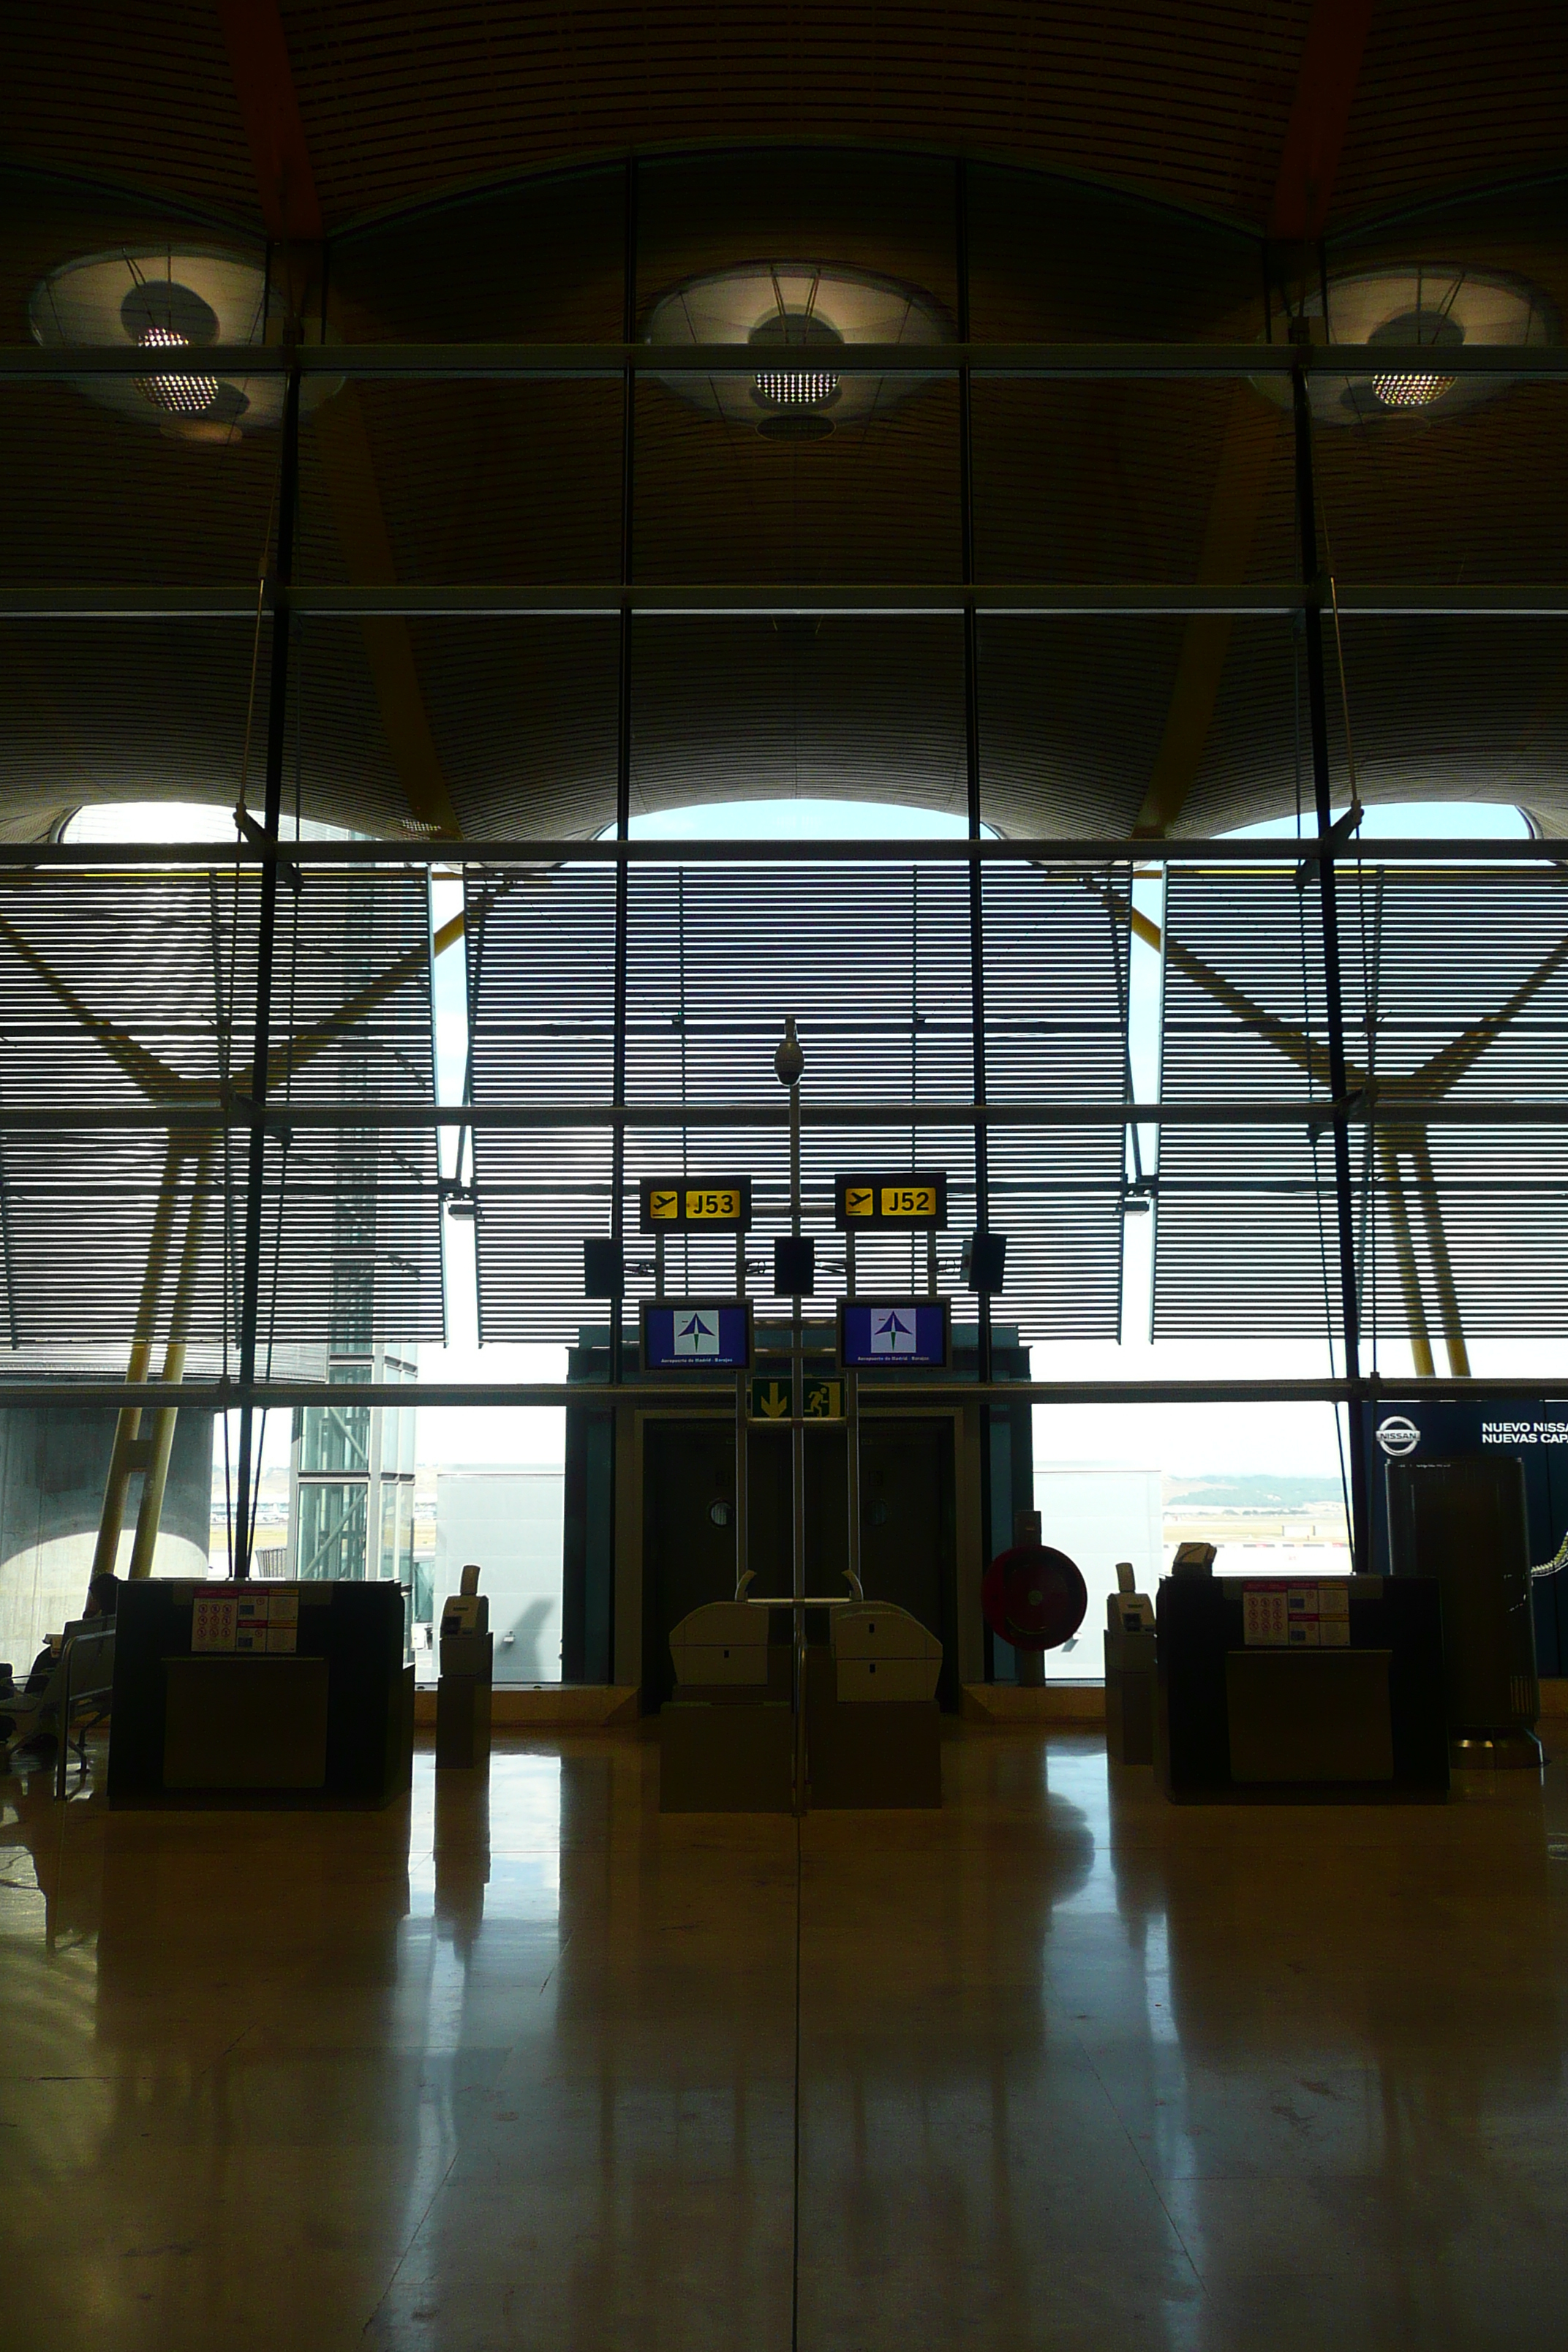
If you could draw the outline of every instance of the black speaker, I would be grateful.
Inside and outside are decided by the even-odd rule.
[[[815,1243],[810,1237],[779,1237],[773,1243],[773,1290],[776,1297],[810,1297],[814,1294]]]
[[[590,1298],[619,1299],[626,1295],[624,1246],[618,1240],[592,1236],[584,1240],[584,1295]]]
[[[982,1295],[996,1294],[1004,1289],[1006,1236],[990,1232],[975,1232],[963,1244],[961,1264],[961,1278],[963,1285]]]

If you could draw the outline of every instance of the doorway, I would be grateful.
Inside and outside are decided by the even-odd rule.
[[[866,1596],[906,1609],[942,1642],[944,1661],[937,1696],[947,1712],[958,1706],[954,1423],[952,1415],[903,1413],[861,1417],[861,1570]],[[723,1420],[649,1418],[643,1433],[643,1707],[656,1711],[674,1692],[668,1633],[692,1609],[732,1596],[734,1582],[734,1458],[732,1423]],[[791,1447],[788,1429],[752,1425],[748,1454],[752,1596],[788,1598],[792,1575]],[[805,1585],[809,1594],[842,1593],[847,1554],[846,1443],[841,1424],[805,1431]]]

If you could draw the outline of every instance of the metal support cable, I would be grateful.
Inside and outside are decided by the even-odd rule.
[[[248,1155],[239,1339],[240,1383],[254,1383],[260,1290],[266,1132],[259,1124],[252,1129]],[[279,840],[291,637],[291,618],[286,609],[274,614],[270,659],[263,835],[274,852]],[[275,854],[263,864],[258,934],[256,1016],[251,1097],[259,1110],[266,1103],[269,1076],[271,997],[279,864]],[[298,492],[300,373],[296,363],[287,379],[279,484],[275,579],[286,587],[291,579]],[[252,1405],[242,1405],[237,1465],[238,1533],[235,1568],[236,1580],[247,1580],[251,1568],[253,1516],[249,1497],[253,1441]]]
[[[625,1105],[626,1078],[627,963],[629,946],[629,868],[623,860],[616,868],[613,1004],[612,1102]],[[632,610],[628,603],[621,610],[618,625],[616,839],[621,843],[629,840],[632,736]],[[636,373],[629,366],[623,376],[620,573],[622,588],[630,588],[634,559],[636,417]],[[637,281],[637,168],[636,156],[628,156],[626,167],[623,263],[623,340],[629,345],[636,340]],[[617,1125],[611,1139],[611,1238],[618,1243],[624,1240],[625,1130]],[[610,1372],[612,1384],[620,1382],[623,1370],[624,1306],[618,1296],[610,1304]]]
[[[1331,1122],[1345,1376],[1352,1382],[1359,1379],[1359,1309],[1352,1193],[1348,1130],[1341,1108],[1348,1095],[1337,899],[1333,858],[1327,847],[1315,866],[1321,897],[1331,1089],[1333,1105]],[[1321,613],[1314,601],[1304,611],[1309,716],[1318,834],[1327,845],[1332,825]],[[1297,518],[1302,582],[1316,583],[1319,572],[1310,400],[1305,367],[1298,367],[1292,377]],[[1352,1429],[1351,1458],[1352,1559],[1358,1573],[1369,1572],[1371,1535],[1365,1454],[1359,1425]]]
[[[972,841],[982,835],[981,744],[979,699],[978,616],[972,600],[963,608],[963,683],[967,834]],[[973,1044],[973,1090],[976,1104],[986,1099],[984,877],[978,863],[969,868],[969,936]],[[966,365],[959,373],[961,576],[966,588],[974,584],[975,557],[972,372]],[[959,337],[967,345],[970,334],[970,262],[967,166],[961,157],[955,166],[955,257]],[[984,1233],[989,1224],[989,1151],[985,1127],[977,1124],[974,1132],[975,1224]],[[992,1370],[992,1321],[989,1294],[981,1293],[978,1301],[978,1352],[980,1379],[989,1381]]]

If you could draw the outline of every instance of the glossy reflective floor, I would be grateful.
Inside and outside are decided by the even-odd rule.
[[[534,1739],[497,1753],[488,1786],[419,1766],[413,1801],[381,1816],[125,1814],[0,1783],[0,2305],[5,2343],[43,2352],[544,2347],[586,2352],[1065,2347],[1270,2352],[1557,2345],[1568,2339],[1568,1777],[1478,1780],[1446,1809],[1173,1809],[1087,1737],[954,1729],[942,1814],[813,1816],[800,1843],[797,2205],[797,1832],[789,1821],[658,1817],[656,1748],[633,1733]]]

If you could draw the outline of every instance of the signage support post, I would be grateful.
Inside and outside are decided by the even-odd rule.
[[[748,1393],[751,1372],[747,1368],[736,1372],[734,1503],[735,1538],[735,1598],[742,1598],[749,1560],[749,1433]]]
[[[749,1393],[750,1368],[737,1373],[736,1400],[734,1492],[736,1599],[742,1597],[749,1562]],[[738,1299],[746,1297],[746,1234],[738,1226],[735,1236],[735,1287]]]
[[[792,1622],[794,1661],[795,1744],[794,1809],[797,1818],[806,1811],[805,1699],[806,1696],[805,1585],[805,1507],[803,1328],[802,1299],[797,1292],[793,1300],[791,1326],[792,1566]],[[789,1162],[791,1233],[798,1240],[801,1229],[800,1124],[799,1082],[805,1059],[796,1036],[794,1018],[785,1019],[784,1036],[775,1054],[775,1073],[789,1088]]]
[[[847,1563],[853,1590],[858,1597],[864,1590],[861,1575],[861,1533],[858,1372],[846,1369],[842,1376],[847,1444]],[[846,1296],[852,1300],[855,1295],[855,1235],[852,1229],[846,1234]]]
[[[654,1249],[655,1297],[661,1299],[665,1297],[665,1236],[660,1233],[655,1235]]]
[[[791,1344],[791,1420],[793,1550],[792,1608],[795,1642],[795,1799],[796,1813],[803,1815],[806,1809],[805,1705],[806,1701],[805,1576],[805,1458],[803,1306],[797,1294],[792,1303]],[[790,1086],[790,1173],[792,1236],[800,1237],[801,1223],[799,1076]]]

